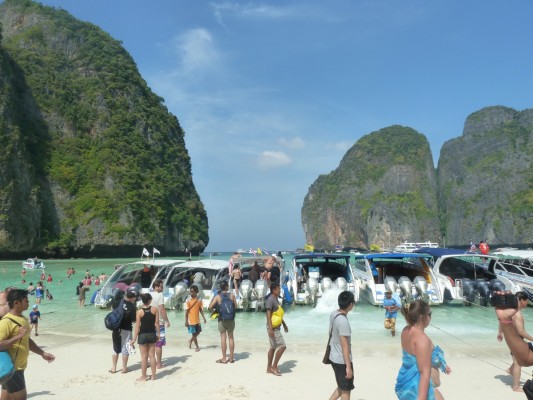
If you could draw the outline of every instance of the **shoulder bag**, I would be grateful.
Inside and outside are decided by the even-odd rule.
[[[335,319],[340,315],[343,314],[339,312],[334,318],[334,319],[332,322],[331,331],[330,329],[329,337],[326,349],[325,354],[322,361],[325,364],[331,364],[331,361],[329,357],[330,355],[330,349],[331,351],[330,343],[332,336],[332,332],[334,324]]]
[[[3,384],[9,380],[15,372],[15,368],[14,364],[16,360],[18,353],[18,347],[15,356],[15,360],[12,360],[11,356],[7,350],[0,352],[0,384]],[[6,316],[5,319],[8,319],[14,323],[20,328],[22,326],[18,322]],[[22,337],[19,342],[19,346],[22,339]]]

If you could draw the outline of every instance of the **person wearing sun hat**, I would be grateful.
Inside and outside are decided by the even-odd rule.
[[[398,310],[402,307],[398,304],[397,300],[392,297],[392,291],[388,289],[385,293],[385,297],[383,301],[383,306],[386,310],[384,324],[385,329],[391,330],[391,335],[395,337],[395,327],[397,315]]]

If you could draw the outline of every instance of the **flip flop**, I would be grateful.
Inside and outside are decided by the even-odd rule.
[[[124,374],[130,372],[130,371],[127,367],[126,370],[122,370],[121,373]]]
[[[278,370],[280,369],[271,369],[271,371],[270,369],[271,373],[277,376],[281,376],[282,375],[280,371]]]
[[[116,369],[114,372],[111,368],[108,372],[112,374],[113,374],[117,373]]]
[[[221,360],[223,359],[220,359],[216,360],[216,363],[223,364],[227,364],[227,361]]]
[[[233,363],[236,361],[234,359],[230,359],[229,362],[229,363]]]

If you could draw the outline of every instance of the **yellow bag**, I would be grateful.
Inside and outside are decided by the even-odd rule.
[[[271,318],[272,326],[273,328],[277,328],[281,325],[283,320],[284,312],[283,308],[280,305],[277,310],[271,314]]]

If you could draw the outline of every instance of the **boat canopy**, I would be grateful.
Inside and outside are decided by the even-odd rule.
[[[422,254],[408,253],[372,253],[374,254],[369,254],[360,256],[356,256],[356,258],[362,258],[370,260],[381,259],[389,259],[412,258],[427,258],[427,255]]]
[[[415,253],[424,253],[429,255],[436,259],[437,258],[448,255],[467,255],[486,256],[478,253],[471,252],[467,250],[448,248],[420,248],[415,251]]]

